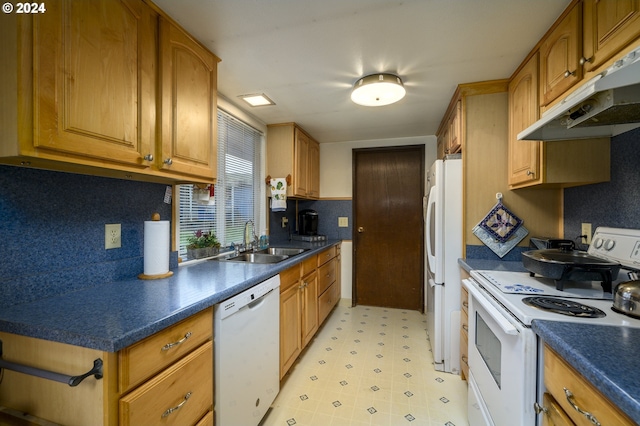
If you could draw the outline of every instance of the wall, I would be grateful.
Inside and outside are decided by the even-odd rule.
[[[152,213],[159,212],[163,220],[171,219],[171,205],[164,203],[166,185],[136,182],[0,165],[0,295],[0,307],[53,296],[91,286],[134,277],[143,272],[143,222],[151,218]],[[104,250],[104,226],[111,223],[121,223],[122,247],[118,249]],[[171,268],[177,267],[177,253],[171,253]]]
[[[599,226],[640,229],[640,128],[613,137],[611,141],[611,178],[610,182],[564,189],[564,238],[573,240],[581,234],[581,222],[591,223],[593,232]]]
[[[392,146],[413,145],[425,144],[425,165],[428,169],[437,157],[436,146],[437,142],[435,136],[425,136],[394,139],[378,140],[356,141],[320,144],[320,200],[314,201],[298,201],[288,200],[287,212],[277,213],[270,212],[270,238],[272,242],[288,238],[289,229],[282,229],[280,225],[280,218],[285,215],[289,220],[290,231],[296,233],[296,209],[310,208],[319,212],[319,233],[332,238],[342,239],[342,267],[341,271],[342,283],[341,290],[343,299],[352,299],[352,226],[353,221],[352,212],[352,149]],[[338,219],[341,215],[348,217],[349,228],[338,228]]]

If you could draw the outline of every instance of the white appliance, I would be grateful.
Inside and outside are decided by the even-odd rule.
[[[214,408],[216,419],[215,424],[227,426],[255,426],[259,424],[279,392],[279,295],[280,277],[277,275],[221,303],[214,306]]]
[[[554,280],[537,276],[532,277],[529,272],[489,271],[477,271],[473,270],[470,279],[462,281],[469,294],[469,385],[468,416],[470,425],[514,425],[529,426],[543,423],[541,417],[536,415],[535,402],[542,404],[543,385],[543,353],[540,341],[531,329],[532,320],[544,320],[587,323],[640,328],[640,320],[612,311],[612,294],[604,291],[601,282],[565,282],[562,291],[557,290]],[[640,230],[605,228],[596,229],[588,254],[620,263],[623,267],[614,279],[613,288],[619,282],[628,280],[630,272],[639,268]],[[530,306],[524,301],[537,296],[548,297],[554,309],[562,310],[576,303],[587,306],[580,309],[580,316],[571,316]],[[592,318],[584,316],[589,310],[600,311],[606,316]]]
[[[425,231],[427,267],[425,269],[425,302],[427,317],[427,327],[436,370],[459,374],[460,368],[460,351],[458,330],[460,326],[460,275],[458,260],[462,255],[462,161],[459,155],[453,155],[437,161],[430,168],[427,179],[428,189],[428,197],[425,204]]]

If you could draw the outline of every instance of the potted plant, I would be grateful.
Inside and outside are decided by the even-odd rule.
[[[217,239],[215,234],[211,231],[206,232],[206,231],[199,230],[194,232],[194,235],[188,237],[187,253],[188,259],[196,259],[214,256],[214,255],[219,253],[219,249],[221,245]]]

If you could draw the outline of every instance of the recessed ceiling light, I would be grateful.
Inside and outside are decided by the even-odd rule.
[[[275,105],[275,103],[264,94],[251,94],[247,95],[240,95],[239,97],[241,98],[250,105],[254,107],[259,106]]]
[[[351,96],[352,101],[360,105],[369,106],[379,106],[388,105],[399,101],[405,96],[406,92],[401,79],[395,75],[387,73],[378,73],[360,78],[355,84]]]

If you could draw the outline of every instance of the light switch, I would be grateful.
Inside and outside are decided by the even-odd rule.
[[[338,217],[338,226],[341,227],[348,227],[348,217]]]

